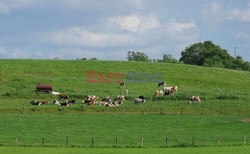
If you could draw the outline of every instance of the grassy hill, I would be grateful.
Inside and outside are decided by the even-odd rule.
[[[177,64],[138,62],[106,61],[92,61],[70,60],[0,60],[0,110],[3,112],[9,110],[13,110],[17,108],[25,107],[30,108],[29,102],[32,100],[47,100],[51,103],[56,97],[50,95],[30,93],[34,91],[37,83],[49,83],[53,85],[53,90],[65,93],[77,100],[78,104],[77,108],[83,107],[81,101],[88,95],[96,95],[101,98],[107,96],[114,97],[125,91],[120,88],[119,83],[86,83],[87,78],[86,71],[94,71],[105,74],[109,72],[118,73],[124,73],[125,77],[123,79],[126,83],[126,77],[127,71],[135,71],[138,73],[163,73],[163,78],[167,85],[178,85],[178,92],[173,96],[158,97],[156,100],[153,96],[154,92],[159,89],[156,83],[127,83],[125,88],[129,90],[129,95],[124,106],[131,111],[139,107],[133,103],[133,99],[139,95],[143,95],[147,97],[147,103],[143,106],[147,112],[161,109],[175,112],[180,111],[180,108],[187,108],[186,112],[196,112],[197,108],[203,108],[209,112],[214,113],[223,107],[224,113],[234,114],[239,111],[248,115],[250,106],[250,73],[248,72],[223,69],[202,67]],[[202,97],[202,103],[198,104],[189,104],[188,98],[194,95],[198,95]],[[40,107],[53,110],[54,106]],[[98,107],[96,107],[95,111],[98,111]]]
[[[113,147],[115,142],[115,137],[119,137],[119,147],[140,147],[141,137],[144,137],[144,147],[165,147],[165,137],[167,136],[169,140],[169,146],[177,147],[196,146],[217,146],[217,137],[221,137],[221,145],[242,145],[244,136],[248,138],[250,134],[249,127],[250,123],[241,121],[250,117],[250,73],[248,72],[174,64],[139,62],[101,61],[61,60],[0,60],[0,145],[41,146],[41,140],[44,136],[46,146],[65,146],[65,139],[69,136],[69,146],[89,147],[91,143],[91,138],[95,137],[95,147]],[[164,81],[169,85],[178,85],[178,92],[173,96],[167,96],[155,98],[153,96],[154,92],[159,88],[156,83],[126,83],[126,87],[129,91],[129,95],[123,105],[118,107],[87,106],[81,102],[87,95],[96,95],[101,98],[107,96],[114,97],[124,92],[118,83],[86,83],[86,71],[94,71],[105,74],[109,72],[126,74],[127,71],[135,71],[138,73],[163,73]],[[38,82],[52,84],[54,90],[70,95],[71,99],[76,99],[76,104],[70,107],[64,108],[52,104],[52,101],[58,97],[48,94],[39,94],[33,93]],[[50,105],[38,106],[33,106],[28,103],[33,100],[48,100]],[[140,105],[134,104],[133,100],[140,95],[144,95],[147,99],[146,104]],[[194,95],[198,95],[202,97],[202,103],[189,104],[188,98]],[[192,138],[195,137],[195,145],[192,145]],[[126,82],[126,75],[123,80]],[[18,141],[15,139],[18,135]],[[24,113],[20,114],[23,109]]]

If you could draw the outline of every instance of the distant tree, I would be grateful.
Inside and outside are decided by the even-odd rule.
[[[133,52],[129,51],[128,54],[127,58],[129,62],[130,61],[149,61],[149,58],[145,53],[141,52],[137,52],[131,51]]]
[[[79,60],[87,60],[87,58],[82,58]]]
[[[97,60],[97,58],[93,57],[95,58],[90,58],[90,60]]]
[[[220,47],[220,46],[214,44],[210,41],[206,41],[202,43],[196,43],[186,48],[185,51],[182,52],[181,55],[180,61],[187,64],[203,66],[214,67],[218,67],[231,68],[233,60],[234,60],[232,56],[225,50],[221,48]]]
[[[250,71],[250,63],[246,61],[245,61],[241,58],[243,57],[237,56],[235,60],[233,61],[232,68],[234,69],[241,70]]]
[[[181,63],[176,59],[170,54],[163,54],[163,57],[162,62],[169,63]]]

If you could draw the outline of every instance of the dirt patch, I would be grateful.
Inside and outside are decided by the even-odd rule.
[[[242,122],[249,122],[250,124],[250,118],[245,118],[247,119],[241,119]]]

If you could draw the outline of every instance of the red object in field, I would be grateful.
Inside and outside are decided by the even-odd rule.
[[[36,87],[36,92],[40,92],[49,93],[52,91],[52,85],[48,84],[44,84],[38,83]]]

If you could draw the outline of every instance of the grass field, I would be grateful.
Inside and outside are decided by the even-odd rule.
[[[202,151],[211,153],[214,149],[222,152],[237,149],[250,149],[247,141],[248,146],[215,148],[210,147],[218,145],[219,137],[221,146],[234,145],[243,145],[243,137],[250,138],[250,123],[240,121],[250,117],[250,72],[213,68],[201,67],[178,64],[151,63],[145,62],[98,61],[64,60],[0,60],[0,145],[7,146],[41,146],[42,138],[46,139],[44,146],[65,146],[68,136],[68,146],[77,152],[84,150],[91,153],[106,152],[111,153],[115,150],[120,150],[119,153],[126,152],[131,150],[137,153],[149,151],[165,152],[169,150],[178,153],[178,148],[158,149],[166,146],[166,136],[168,140],[168,146],[173,147],[208,146],[208,148],[196,148]],[[153,97],[154,91],[160,89],[156,83],[127,83],[125,88],[129,90],[129,95],[122,106],[112,108],[99,106],[87,106],[80,102],[88,95],[96,95],[101,98],[107,96],[114,97],[124,92],[117,83],[86,83],[86,71],[95,71],[99,73],[117,72],[126,74],[127,71],[135,71],[139,73],[162,73],[167,85],[178,85],[178,92],[173,96]],[[71,99],[76,99],[76,104],[66,109],[52,104],[57,97],[50,94],[39,94],[33,93],[38,82],[52,84],[54,90],[69,95]],[[42,106],[32,106],[28,103],[33,100],[48,100],[50,105]],[[188,98],[196,94],[202,97],[202,103],[189,104]],[[147,102],[142,105],[134,104],[133,100],[140,95],[146,96]],[[92,136],[94,140],[94,147],[109,147],[110,149],[101,148],[81,149],[72,147],[90,147]],[[21,147],[1,147],[1,150],[16,149]],[[118,137],[118,148],[113,149],[116,137]],[[186,148],[179,151],[186,150],[190,153],[195,148]],[[65,148],[44,148],[48,150],[60,150]],[[141,146],[141,137],[143,137],[143,148],[136,148]],[[24,151],[30,150],[34,148],[23,148]],[[43,147],[36,147],[38,151]],[[123,80],[126,82],[126,75]],[[145,149],[154,147],[153,149]]]
[[[169,85],[178,85],[178,93],[173,96],[160,97],[156,99],[153,97],[154,91],[158,90],[157,83],[136,83],[126,84],[126,89],[130,90],[126,103],[122,106],[126,107],[125,111],[130,112],[136,111],[141,112],[141,107],[136,106],[132,100],[139,95],[143,95],[147,97],[147,102],[143,107],[146,111],[158,112],[162,109],[174,113],[179,113],[181,108],[184,108],[186,113],[201,113],[201,108],[203,108],[207,114],[220,114],[220,110],[223,109],[223,114],[234,115],[244,114],[249,116],[250,110],[250,73],[248,72],[230,70],[214,68],[210,68],[176,64],[136,62],[96,61],[86,61],[76,60],[72,61],[58,60],[0,60],[0,112],[4,113],[9,112],[19,113],[23,106],[29,112],[39,111],[28,103],[32,100],[47,100],[51,103],[56,97],[49,95],[30,93],[34,91],[37,83],[48,83],[52,84],[54,90],[70,95],[72,99],[76,99],[77,103],[75,107],[81,111],[84,107],[81,102],[87,95],[96,95],[100,97],[110,96],[114,97],[124,92],[120,88],[118,83],[86,83],[86,70],[95,71],[99,73],[118,72],[126,74],[127,71],[135,71],[139,73],[163,73],[164,80]],[[189,104],[188,99],[194,95],[198,95],[202,97],[204,103],[198,104]],[[58,113],[58,106],[49,105],[49,106],[38,108],[45,108],[44,111],[50,113]],[[90,109],[86,108],[89,112],[103,111],[96,106]],[[113,109],[114,111],[120,112],[120,109]],[[126,83],[126,75],[124,80]],[[73,107],[68,110],[74,109]],[[71,112],[77,112],[75,110]]]
[[[201,154],[199,153],[206,154],[216,153],[227,154],[249,154],[250,148],[250,146],[231,146],[229,147],[210,147],[188,148],[125,148],[94,148],[52,148],[44,147],[46,148],[40,147],[0,147],[0,153],[9,154],[15,153],[24,154],[34,153],[39,154],[50,153],[57,154],[68,154],[75,153],[73,154],[82,153],[89,154],[98,153],[102,154],[106,153],[111,154],[118,154],[116,153],[123,154],[127,153],[140,154],[155,154],[155,153],[159,154],[163,153],[180,154]]]
[[[5,145],[11,145],[15,144],[16,136],[19,136],[18,139],[17,145],[36,146],[41,146],[42,138],[45,138],[45,146],[65,146],[67,136],[69,140],[68,146],[76,146],[89,147],[92,143],[91,139],[94,138],[94,147],[111,147],[115,146],[115,138],[118,137],[118,147],[137,147],[141,146],[141,137],[144,137],[144,147],[164,147],[166,144],[166,137],[168,137],[168,146],[181,147],[192,146],[192,139],[195,138],[194,146],[216,146],[218,137],[221,137],[221,145],[243,145],[243,136],[250,137],[250,123],[240,121],[248,117],[244,116],[214,116],[208,115],[204,116],[196,115],[92,115],[70,114],[63,115],[43,114],[26,115],[14,114],[2,114],[0,121],[0,144]]]

